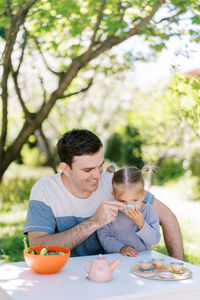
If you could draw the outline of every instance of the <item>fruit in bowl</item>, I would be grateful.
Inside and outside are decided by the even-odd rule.
[[[37,273],[46,274],[50,274],[55,273],[62,269],[66,264],[69,258],[71,250],[66,248],[55,246],[50,246],[46,247],[42,246],[36,246],[34,247],[27,247],[23,250],[24,258],[26,263],[31,269]]]

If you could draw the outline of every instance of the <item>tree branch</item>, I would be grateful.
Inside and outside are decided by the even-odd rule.
[[[123,37],[119,37],[112,35],[107,38],[98,48],[93,51],[92,51],[90,47],[86,52],[79,56],[73,59],[71,64],[67,71],[64,75],[60,81],[59,86],[52,94],[49,100],[43,108],[40,113],[43,114],[43,118],[45,118],[48,114],[55,103],[57,99],[62,98],[64,92],[71,82],[75,77],[81,68],[87,64],[90,61],[100,55],[100,54],[125,40],[139,32],[139,31],[143,26],[147,25],[150,20],[152,19],[155,14],[165,1],[166,0],[160,0],[160,2],[159,0],[153,9],[152,9],[151,13],[125,35]],[[39,115],[38,118],[40,118]]]
[[[151,13],[138,24],[128,32],[129,37],[135,35],[142,27],[146,26],[153,17],[155,14],[166,0],[160,0],[155,6],[152,10]]]
[[[101,43],[99,47],[93,51],[92,50],[91,48],[87,48],[89,49],[81,55],[73,59],[71,64],[67,71],[68,72],[63,73],[61,78],[60,79],[59,85],[57,89],[53,92],[48,103],[47,104],[44,109],[45,110],[45,114],[48,114],[57,99],[62,98],[64,92],[71,82],[75,77],[81,68],[87,64],[90,61],[98,56],[105,51],[122,42],[126,40],[130,37],[137,33],[143,26],[147,25],[157,11],[162,5],[165,1],[166,0],[159,0],[149,15],[145,18],[137,25],[132,29],[129,32],[125,33],[123,37],[118,37],[114,35],[109,36],[105,41]]]
[[[9,15],[10,19],[12,19],[13,15],[10,7],[10,1],[8,0],[6,0],[6,13],[8,17]]]
[[[84,88],[79,91],[65,95],[64,94],[61,98],[60,96],[59,99],[62,99],[70,97],[81,93],[85,92],[92,86],[93,82],[93,78],[91,79],[90,80],[86,88]]]
[[[46,102],[46,97],[47,99],[46,94],[46,90],[45,90],[43,78],[40,76],[39,75],[39,79],[42,87],[43,93],[43,102],[42,106],[44,106]]]
[[[78,73],[87,63],[98,56],[105,51],[122,42],[126,40],[133,35],[138,33],[143,26],[147,25],[157,11],[165,1],[163,0],[156,3],[158,4],[152,9],[151,13],[138,24],[123,36],[117,36],[111,35],[97,48],[93,52],[91,48],[90,48],[83,54],[73,59],[67,71],[62,77],[59,83],[58,87],[51,95],[49,99],[34,116],[34,122],[31,123],[26,120],[22,129],[10,147],[7,149],[6,154],[7,162],[3,162],[3,166],[0,166],[0,171],[4,170],[16,157],[23,145],[31,134],[37,129],[41,126],[41,124],[47,117],[54,105],[57,100],[62,97],[64,93]]]
[[[8,88],[7,84],[9,75],[11,68],[11,55],[15,41],[16,41],[17,34],[21,25],[23,24],[27,14],[30,8],[37,0],[30,0],[30,1],[20,8],[15,16],[12,16],[11,20],[11,24],[7,32],[6,41],[6,43],[2,57],[3,63],[2,85],[2,99],[3,105],[2,114],[3,112],[2,121],[2,125],[0,143],[0,161],[4,160],[3,159],[5,142],[6,142],[7,133],[8,113]],[[7,1],[7,5],[9,5],[9,1]]]
[[[52,154],[50,148],[48,141],[43,131],[42,126],[40,126],[39,131],[41,137],[43,141],[46,151],[48,159],[48,165],[53,169],[56,174],[57,172],[57,170],[55,166]]]
[[[119,1],[119,13],[121,9],[123,11],[121,12],[120,16],[121,14],[119,22],[121,23],[123,20],[126,9],[126,8],[124,5],[123,7],[121,1]]]
[[[39,110],[44,106],[47,100],[47,93],[44,86],[44,81],[41,75],[40,74],[38,75],[41,86],[43,93],[43,102],[40,109]],[[33,69],[36,69],[37,70],[35,66],[36,65],[33,65]]]
[[[18,75],[17,71],[15,72],[13,68],[13,66],[11,66],[11,72],[13,79],[15,88],[20,104],[25,115],[25,118],[28,120],[30,117],[30,113],[26,107],[25,103],[22,97],[21,92],[19,88],[18,82],[17,79]]]
[[[22,46],[22,50],[18,66],[16,72],[17,74],[15,75],[18,75],[21,65],[23,60],[25,48],[26,43],[27,39],[27,32],[25,26],[24,28],[24,40]]]
[[[96,23],[94,29],[93,35],[91,39],[90,47],[88,48],[92,48],[93,44],[94,45],[97,32],[99,28],[103,14],[103,11],[105,7],[107,0],[101,0],[101,4],[99,10]]]
[[[109,36],[97,49],[93,51],[93,52],[90,56],[90,60],[95,58],[105,51],[115,46],[131,37],[138,33],[140,29],[147,25],[150,20],[152,19],[155,14],[166,0],[160,0],[155,6],[152,10],[150,14],[139,23],[136,26],[126,33],[127,34],[121,37],[118,37],[114,35]]]
[[[155,23],[157,24],[162,23],[164,21],[173,21],[175,18],[176,17],[184,12],[184,10],[182,9],[180,9],[172,16],[160,19],[160,21]]]
[[[41,49],[40,44],[36,37],[32,35],[31,36],[34,40],[38,49],[39,52],[41,56],[45,66],[46,66],[47,69],[55,75],[60,76],[60,72],[57,72],[51,69],[48,64]]]

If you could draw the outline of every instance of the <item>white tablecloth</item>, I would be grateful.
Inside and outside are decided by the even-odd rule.
[[[113,280],[109,282],[101,283],[89,281],[86,277],[85,271],[83,267],[83,262],[88,259],[95,260],[96,256],[70,258],[65,267],[56,274],[44,275],[35,273],[26,266],[25,262],[0,264],[0,300],[41,300],[92,300],[112,300],[116,299],[127,300],[132,299],[155,300],[200,300],[200,267],[184,262],[184,266],[193,272],[193,277],[184,280],[174,281],[165,281],[142,278],[132,274],[131,269],[140,259],[164,258],[166,263],[177,260],[153,251],[140,252],[138,256],[134,258],[122,256],[121,254],[112,254],[103,256],[110,262],[117,258],[120,258],[120,263],[115,270],[113,274]]]

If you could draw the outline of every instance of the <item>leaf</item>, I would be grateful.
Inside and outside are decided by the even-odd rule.
[[[1,31],[3,35],[3,31],[4,29],[3,28],[8,28],[10,25],[10,21],[8,17],[6,16],[2,16],[0,17],[0,21],[1,27],[0,27],[1,29],[2,27]]]

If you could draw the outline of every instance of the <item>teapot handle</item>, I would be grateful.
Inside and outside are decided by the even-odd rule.
[[[92,263],[92,261],[91,260],[87,260],[83,263],[83,267],[86,273],[89,274],[89,273],[86,268],[85,265],[85,263],[89,263],[87,262]]]

